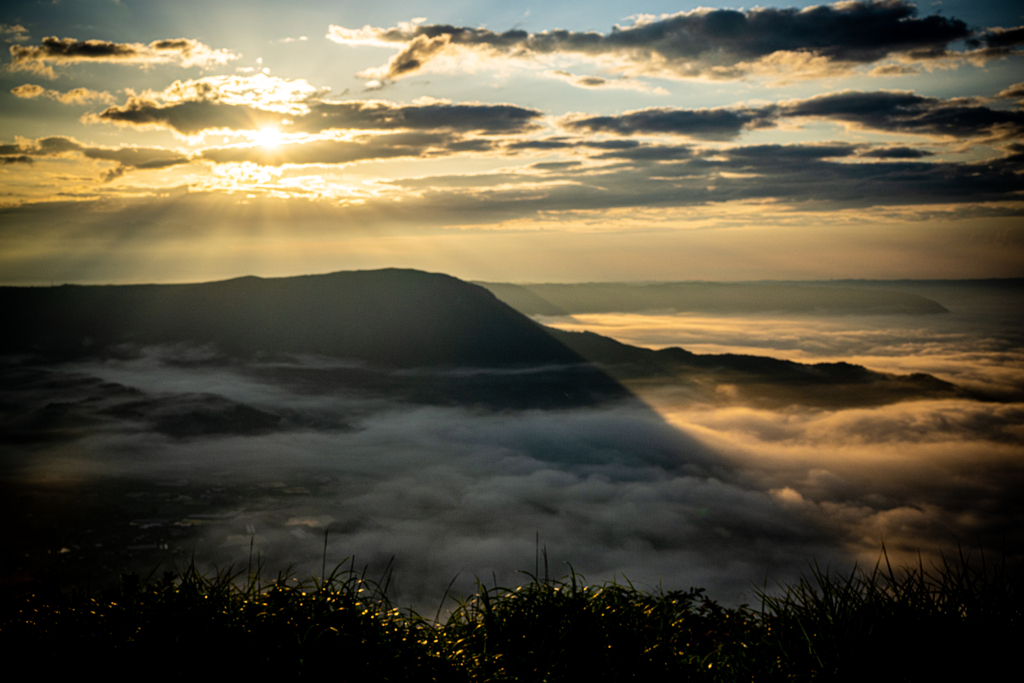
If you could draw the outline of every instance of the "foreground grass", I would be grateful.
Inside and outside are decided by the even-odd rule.
[[[24,662],[42,670],[167,678],[190,675],[256,675],[287,679],[324,675],[343,681],[624,681],[899,680],[995,675],[1017,660],[1024,625],[1019,574],[962,559],[926,571],[924,567],[896,570],[880,564],[872,571],[837,575],[815,568],[797,583],[761,597],[761,608],[723,608],[700,590],[649,592],[618,583],[587,585],[575,573],[556,581],[534,579],[515,590],[478,584],[478,592],[464,600],[443,623],[393,608],[383,587],[348,567],[304,583],[282,576],[266,585],[257,577],[227,571],[205,576],[193,568],[152,582],[125,575],[117,589],[96,597],[48,591],[44,585],[6,596],[0,616],[0,639],[10,665]]]

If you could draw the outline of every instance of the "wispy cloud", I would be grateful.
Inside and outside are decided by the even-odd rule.
[[[1015,99],[1024,98],[1024,81],[1013,85],[999,92],[996,96],[998,98]]]
[[[607,78],[600,76],[574,74],[564,70],[558,69],[545,71],[544,75],[554,79],[563,81],[575,87],[585,89],[630,90],[665,95],[670,94],[664,88],[654,87],[638,79],[626,77],[619,77]]]
[[[91,90],[87,88],[75,88],[64,93],[33,84],[25,84],[12,89],[11,93],[22,99],[32,99],[40,97],[46,97],[67,104],[87,104],[93,102],[101,102],[109,104],[114,103],[114,98],[109,92]]]
[[[39,46],[12,45],[10,49],[12,61],[8,68],[15,71],[27,71],[54,78],[53,64],[59,66],[88,63],[106,63],[135,65],[146,68],[164,64],[172,64],[185,68],[194,67],[207,68],[225,64],[241,56],[227,49],[214,49],[197,40],[186,38],[156,40],[148,44],[136,43],[119,43],[101,40],[81,40],[52,36],[44,38]]]
[[[19,24],[4,24],[0,23],[0,35],[4,36],[4,41],[8,43],[25,41],[29,39],[29,32],[25,27]]]

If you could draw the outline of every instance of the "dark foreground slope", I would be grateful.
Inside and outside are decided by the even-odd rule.
[[[390,367],[454,366],[503,367],[579,363],[581,358],[548,335],[544,329],[501,302],[484,289],[446,275],[394,269],[268,279],[246,277],[220,282],[175,285],[65,286],[49,288],[0,288],[0,316],[7,331],[0,339],[0,353],[38,353],[51,358],[70,358],[105,353],[119,346],[178,343],[211,344],[228,355],[249,356],[259,353],[313,354],[355,359]]]
[[[394,608],[384,585],[366,579],[353,565],[305,583],[284,576],[261,585],[258,576],[201,575],[193,568],[147,583],[127,574],[118,587],[95,595],[59,593],[46,584],[0,594],[0,635],[16,663],[47,662],[48,671],[77,677],[88,671],[128,678],[160,661],[163,677],[181,679],[200,669],[212,677],[256,676],[273,680],[321,678],[340,681],[563,682],[789,681],[930,680],[997,680],[1016,663],[1016,646],[1024,632],[1020,566],[973,564],[963,558],[939,567],[838,574],[817,571],[793,584],[762,594],[761,609],[723,607],[698,589],[648,592],[627,584],[587,585],[576,572],[561,579],[538,579],[514,589],[478,584],[478,592],[459,602],[446,618],[432,621]],[[174,643],[174,657],[167,658],[168,643]]]

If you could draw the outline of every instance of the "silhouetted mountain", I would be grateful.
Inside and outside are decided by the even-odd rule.
[[[329,393],[341,388],[391,400],[430,404],[475,405],[496,409],[550,408],[586,405],[632,396],[619,381],[642,380],[693,386],[702,393],[727,383],[752,400],[818,404],[883,403],[911,397],[956,394],[960,389],[928,375],[894,376],[843,363],[809,365],[763,357],[735,355],[697,355],[678,348],[657,351],[631,346],[591,333],[567,333],[543,327],[501,301],[487,289],[446,275],[396,269],[266,279],[251,277],[203,284],[0,288],[0,314],[7,327],[0,340],[0,354],[29,354],[45,361],[128,354],[150,345],[210,345],[220,354],[239,359],[264,359],[282,354],[326,356],[358,361],[355,365],[252,364],[247,371],[306,392]],[[260,431],[277,428],[277,416],[263,414],[248,406],[216,405],[191,399],[171,405],[163,397],[143,411],[161,430],[174,435]],[[98,416],[60,407],[45,408],[30,423],[72,425]],[[26,422],[26,434],[38,432]]]
[[[831,314],[931,314],[948,312],[942,305],[919,294],[875,287],[837,286],[826,283],[762,282],[708,283],[701,282],[538,284],[518,285],[480,282],[500,299],[526,315],[560,315],[581,313],[634,312],[657,310],[685,312],[742,313],[773,312]]]
[[[0,316],[7,330],[0,339],[1,353],[35,352],[50,357],[71,357],[106,353],[119,345],[146,345],[175,343],[212,344],[225,354],[247,356],[259,353],[316,354],[356,359],[392,367],[449,366],[502,367],[579,363],[581,359],[549,335],[543,328],[496,299],[489,291],[446,275],[394,269],[267,279],[248,277],[213,283],[170,285],[88,286],[67,285],[50,288],[0,288]]]

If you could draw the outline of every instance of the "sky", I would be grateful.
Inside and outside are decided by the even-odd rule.
[[[1024,155],[1024,10],[1016,2],[853,2],[746,6],[718,2],[579,3],[415,2],[134,2],[130,0],[6,1],[0,13],[0,213],[0,284],[179,282],[253,275],[272,276],[394,266],[445,272],[466,279],[521,282],[871,278],[986,278],[1024,275],[1023,163]]]

